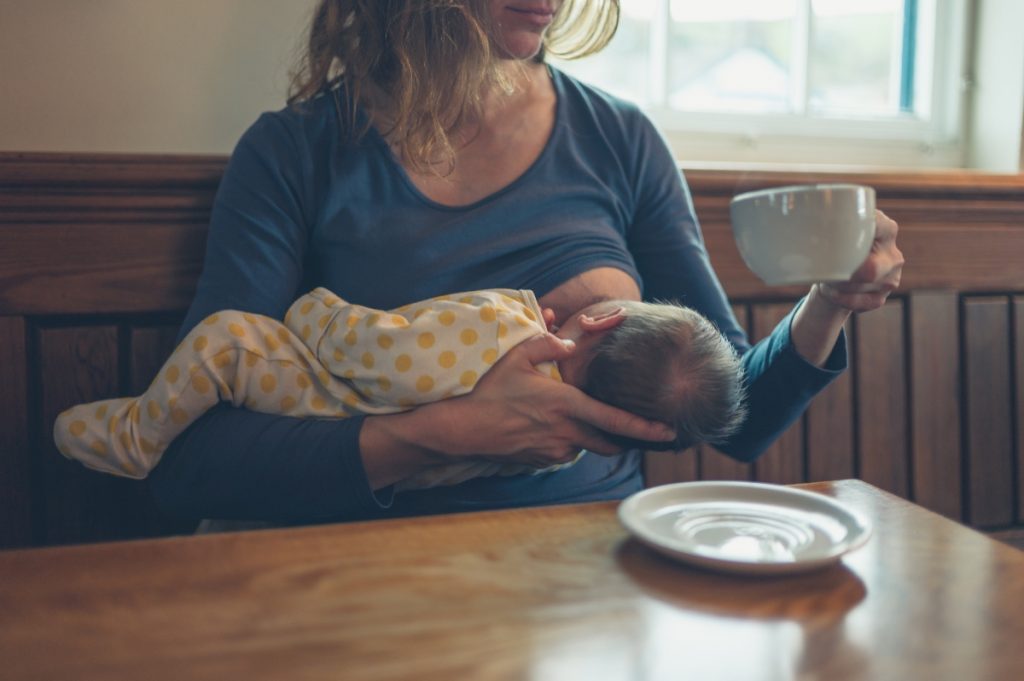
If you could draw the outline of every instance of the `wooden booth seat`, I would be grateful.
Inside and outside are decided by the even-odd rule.
[[[742,322],[755,340],[768,332],[802,293],[800,288],[769,288],[760,284],[739,260],[728,226],[728,201],[734,194],[759,187],[822,181],[852,181],[876,186],[880,206],[901,223],[900,245],[908,260],[901,289],[883,309],[849,321],[851,369],[816,399],[806,414],[757,462],[743,466],[706,447],[687,452],[647,455],[648,477],[652,485],[678,480],[735,479],[791,483],[857,477],[953,518],[987,530],[1024,526],[1024,200],[1024,177],[953,172],[917,173],[796,172],[765,169],[690,168],[686,171],[714,264]],[[191,524],[164,519],[149,499],[145,484],[97,474],[60,457],[50,436],[54,416],[73,403],[142,392],[170,350],[199,273],[211,201],[226,160],[221,157],[103,156],[6,153],[0,161],[0,548],[140,537],[190,531]]]

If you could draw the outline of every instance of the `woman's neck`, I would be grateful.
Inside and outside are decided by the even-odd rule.
[[[452,132],[450,137],[454,152],[451,159],[439,161],[433,168],[422,171],[401,160],[414,184],[429,198],[446,205],[469,205],[502,189],[527,171],[543,151],[554,128],[557,102],[553,84],[545,66],[537,63],[516,64],[514,88],[511,92],[496,90],[485,94],[479,117],[464,124]]]
[[[470,139],[481,130],[501,128],[509,117],[514,117],[539,99],[543,99],[550,93],[551,88],[546,65],[540,63],[511,60],[503,60],[501,67],[504,73],[506,87],[494,82],[481,96],[481,106],[477,115],[464,121],[461,127],[452,132]]]

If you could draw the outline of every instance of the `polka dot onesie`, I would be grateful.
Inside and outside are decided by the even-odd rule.
[[[53,431],[60,453],[98,471],[144,479],[172,440],[205,412],[222,400],[258,412],[304,417],[341,418],[361,414],[387,414],[470,392],[484,373],[513,346],[545,330],[539,305],[531,290],[494,289],[442,296],[385,312],[348,303],[321,287],[295,301],[282,322],[264,316],[234,311],[216,312],[195,327],[175,350],[144,394],[136,398],[117,398],[76,406],[59,415]],[[401,490],[457,483],[478,476],[539,472],[531,467],[475,461],[430,469],[398,485]],[[560,381],[556,365],[547,362],[537,367]]]

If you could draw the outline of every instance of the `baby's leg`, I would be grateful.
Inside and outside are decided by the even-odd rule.
[[[74,407],[59,415],[53,433],[61,453],[99,471],[141,479],[155,466],[171,441],[217,402],[224,401],[258,411],[302,415],[338,416],[339,410],[326,395],[316,394],[315,359],[304,345],[278,321],[262,316],[230,310],[212,315],[196,326],[176,349],[144,394],[136,398],[117,398]]]

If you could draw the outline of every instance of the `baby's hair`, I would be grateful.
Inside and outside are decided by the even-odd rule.
[[[647,442],[606,434],[610,439],[623,446],[653,450],[682,450],[701,442],[720,443],[737,431],[746,417],[744,373],[735,349],[710,321],[692,309],[673,303],[641,303],[633,301],[615,301],[625,309],[625,320],[605,335],[597,345],[588,367],[583,390],[592,397],[640,416],[668,424],[676,430],[677,438],[671,442]]]

